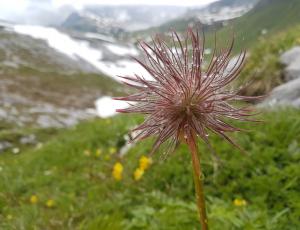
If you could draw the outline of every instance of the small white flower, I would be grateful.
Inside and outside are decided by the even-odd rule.
[[[43,147],[43,143],[39,142],[36,146],[37,149],[39,149]]]
[[[51,175],[52,173],[52,171],[50,170],[46,170],[45,172],[44,170],[44,175],[47,176]]]
[[[13,154],[18,154],[20,151],[20,149],[16,147],[12,149]]]

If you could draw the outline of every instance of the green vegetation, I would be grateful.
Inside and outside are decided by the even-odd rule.
[[[1,144],[5,143],[10,143],[10,146],[6,146],[8,147],[3,150],[1,148],[0,155],[0,160],[1,158],[2,151],[13,152],[14,147],[15,148],[20,149],[17,151],[23,152],[29,149],[36,148],[38,148],[43,145],[43,143],[47,142],[53,137],[57,135],[60,131],[59,129],[55,128],[45,128],[21,127],[16,127],[16,124],[6,122],[2,120],[0,122],[0,136]],[[24,143],[21,142],[22,138],[27,138],[31,136],[33,136],[33,139]]]
[[[130,35],[137,38],[144,37],[146,37],[152,35],[156,33],[165,33],[171,31],[169,30],[174,30],[179,33],[185,33],[188,26],[195,25],[199,25],[199,20],[196,18],[178,18],[165,23],[159,26],[155,27],[151,27],[151,28],[135,32],[134,32]],[[202,30],[203,28],[205,32],[215,32],[216,29],[221,29],[222,27],[222,22],[219,22],[214,24],[214,26],[206,25],[202,25]]]
[[[249,57],[239,79],[244,82],[250,82],[251,84],[244,90],[243,94],[248,95],[260,95],[265,94],[269,92],[275,87],[283,83],[282,71],[283,67],[279,62],[280,56],[282,53],[295,46],[300,44],[300,26],[295,26],[290,28],[275,35],[270,38],[262,38],[249,52]]]
[[[198,225],[190,158],[188,151],[185,147],[181,147],[173,154],[166,158],[161,154],[154,155],[152,164],[139,181],[133,180],[133,172],[138,166],[140,156],[147,154],[151,147],[151,139],[133,146],[127,154],[122,157],[115,153],[125,142],[123,137],[137,122],[142,121],[140,117],[118,116],[111,119],[100,119],[80,124],[73,128],[61,132],[50,140],[40,149],[32,148],[18,155],[7,152],[0,155],[0,229],[89,229],[93,230],[142,229],[196,229]],[[201,142],[200,147],[205,175],[205,184],[211,229],[246,229],[294,230],[299,229],[300,201],[299,197],[300,181],[300,130],[299,111],[291,110],[263,112],[262,118],[268,122],[255,125],[243,125],[253,131],[235,135],[238,142],[249,154],[244,155],[217,137],[211,136],[213,144],[221,160],[219,167]],[[116,181],[112,175],[113,165],[119,161],[124,167],[122,180]]]
[[[104,74],[92,73],[95,69],[87,64],[81,64],[69,58],[49,47],[46,41],[30,38],[32,37],[9,32],[0,28],[0,81],[3,93],[8,95],[15,94],[34,102],[48,103],[58,106],[68,108],[70,107],[84,109],[88,107],[94,106],[93,102],[99,97],[106,95],[120,95],[124,90],[124,86],[120,87],[119,83]]]
[[[48,71],[44,72],[34,68],[33,68],[23,66],[16,69],[5,68],[0,75],[4,86],[5,84],[5,80],[12,82],[7,86],[10,93],[15,93],[35,101],[41,101],[61,106],[68,107],[72,104],[72,107],[83,108],[94,106],[93,102],[95,99],[104,95],[119,95],[124,91],[124,87],[114,80],[109,77],[100,74],[86,73],[67,73],[56,71]]]
[[[38,229],[139,230],[198,229],[199,224],[195,200],[190,156],[186,146],[180,146],[177,151],[169,156],[165,156],[162,151],[153,156],[153,162],[137,182],[134,178],[134,173],[139,166],[139,159],[150,151],[153,141],[149,140],[133,145],[123,157],[118,153],[126,142],[125,137],[129,130],[142,120],[141,116],[122,116],[106,119],[97,119],[85,122],[66,130],[51,129],[17,128],[12,124],[0,121],[0,142],[8,142],[13,145],[0,153],[0,230]],[[300,229],[299,217],[300,213],[300,110],[285,109],[276,111],[263,111],[261,118],[267,122],[255,125],[251,124],[244,125],[250,132],[234,135],[237,141],[246,151],[246,156],[218,137],[211,136],[212,144],[221,160],[217,161],[203,143],[199,142],[201,157],[205,175],[205,189],[211,230],[296,230]],[[233,21],[238,40],[237,47],[245,46],[250,47],[249,57],[240,81],[253,83],[242,93],[248,95],[262,95],[282,83],[282,67],[279,62],[279,55],[286,50],[300,43],[300,27],[295,24],[299,22],[299,1],[263,0],[256,8],[244,16]],[[69,105],[86,108],[97,97],[103,95],[118,95],[124,91],[116,81],[93,74],[59,72],[56,63],[44,63],[44,59],[40,59],[33,65],[44,68],[36,68],[25,65],[1,69],[1,86],[11,93],[17,93],[34,101],[51,103],[64,107]],[[36,142],[24,145],[20,143],[20,139],[32,134],[36,135]],[[224,28],[217,33],[219,38],[228,37],[228,30]],[[5,62],[7,53],[0,49],[0,60]],[[21,56],[25,61],[31,54],[24,51]],[[21,151],[17,154],[12,154],[14,146]],[[185,27],[185,23],[175,22],[179,26]],[[208,46],[212,36],[212,32],[208,37]],[[268,34],[262,35],[264,28]],[[289,26],[285,32],[281,30]],[[117,172],[112,176],[114,168]]]
[[[259,37],[263,37],[263,33],[266,32],[265,38],[269,39],[275,33],[298,24],[299,24],[300,20],[300,16],[299,12],[300,8],[300,2],[297,0],[290,0],[286,1],[278,0],[262,0],[250,11],[241,17],[234,20],[231,24],[236,36],[236,40],[239,41],[237,48],[238,50],[243,47],[250,47],[256,43]],[[224,27],[224,28],[217,32],[218,36],[222,36],[227,33],[228,35],[228,27]]]
[[[268,39],[278,32],[299,24],[300,20],[300,16],[299,12],[300,8],[300,2],[297,0],[281,1],[283,0],[260,0],[258,4],[246,14],[238,18],[228,21],[222,26],[222,22],[217,22],[211,25],[204,25],[203,29],[207,32],[207,43],[209,47],[213,47],[214,34],[217,33],[217,35],[223,42],[224,38],[232,37],[232,32],[234,32],[236,39],[236,44],[235,51],[239,50],[242,48],[249,48],[256,44],[259,38],[264,38]],[[193,25],[198,26],[199,24],[198,19],[194,18],[183,18],[181,19],[177,19],[166,23],[158,27],[154,27],[146,30],[134,33],[135,36],[144,36],[158,32],[164,32],[172,28],[179,32],[185,32],[188,25]]]

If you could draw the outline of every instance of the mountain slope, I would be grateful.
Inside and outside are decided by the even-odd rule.
[[[16,68],[20,66],[32,67],[41,71],[50,71],[57,70],[61,72],[71,73],[72,72],[97,72],[97,70],[89,63],[70,58],[54,49],[49,46],[46,41],[39,39],[35,39],[29,36],[23,35],[15,32],[8,28],[0,29],[0,62],[1,67],[14,67]]]
[[[61,24],[61,28],[77,31],[86,32],[100,33],[108,35],[116,36],[116,37],[121,35],[125,32],[120,25],[112,20],[99,18],[98,19],[96,15],[89,14],[85,14],[75,12],[68,16],[68,18]]]
[[[256,4],[258,0],[252,0],[248,1],[240,0],[221,0],[212,3],[202,8],[192,8],[188,9],[185,13],[178,17],[172,20],[170,20],[158,26],[149,28],[149,29],[138,31],[134,34],[147,36],[149,34],[158,32],[163,33],[168,31],[172,28],[179,32],[184,32],[188,26],[197,26],[201,23],[203,30],[209,30],[213,29],[215,30],[223,26],[224,21],[228,21],[230,19],[238,17],[245,14],[247,12]]]
[[[0,33],[0,83],[1,87],[0,102],[0,119],[20,126],[27,125],[37,125],[45,127],[52,126],[60,127],[72,125],[80,120],[88,118],[94,115],[88,113],[87,109],[95,107],[94,102],[100,97],[106,95],[114,95],[119,94],[122,90],[119,83],[101,73],[91,64],[83,60],[76,58],[72,58],[50,47],[46,41],[17,33],[6,28],[1,28]],[[67,48],[69,44],[64,44]]]
[[[191,9],[186,12],[185,17],[192,17],[196,18],[203,24],[213,24],[216,22],[221,21],[225,21],[242,16],[243,15],[250,10],[256,5],[259,0],[221,0],[214,2],[203,8],[197,9]]]
[[[118,36],[122,35],[126,31],[132,31],[158,25],[162,23],[175,18],[187,11],[185,7],[175,6],[165,6],[133,5],[116,5],[112,6],[106,5],[90,5],[79,11],[73,13],[63,22],[61,26],[66,29],[83,31],[88,32],[98,32]]]
[[[300,23],[300,1],[296,0],[290,0],[286,1],[278,0],[260,0],[260,2],[251,10],[247,13],[241,17],[234,20],[229,24],[230,27],[225,27],[218,31],[217,32],[218,37],[228,37],[231,33],[233,29],[236,37],[237,45],[236,49],[240,49],[242,47],[249,47],[256,43],[258,38],[271,36],[274,33]],[[231,26],[232,30],[230,28]]]
[[[269,37],[263,38],[252,46],[247,58],[244,70],[242,71],[239,79],[243,82],[249,82],[251,83],[242,93],[246,95],[261,95],[269,93],[273,88],[283,83],[284,83],[285,79],[283,77],[283,67],[279,60],[282,53],[295,46],[300,46],[300,25],[294,26],[286,30],[276,33]]]
[[[259,38],[268,37],[275,33],[300,23],[300,1],[296,0],[290,0],[286,1],[278,0],[259,0],[253,8],[241,16],[234,19],[217,21],[213,23],[203,24],[202,27],[206,32],[207,39],[206,39],[208,47],[212,47],[215,33],[218,35],[220,42],[232,37],[232,32],[234,32],[236,39],[236,43],[235,50],[239,50],[241,48],[248,48],[255,44]],[[222,0],[212,4],[201,10],[192,10],[190,14],[188,12],[188,17],[177,18],[176,20],[168,22],[158,27],[154,27],[147,30],[137,32],[133,35],[139,37],[139,36],[146,37],[156,32],[160,32],[164,33],[169,31],[170,28],[173,28],[179,32],[184,32],[188,26],[195,26],[199,27],[199,23],[201,23],[201,14],[199,14],[199,18],[193,16],[193,11],[197,12],[214,10],[214,8],[225,7],[233,7],[238,3],[242,5],[252,3],[247,1],[231,0]],[[251,2],[255,3],[256,1]]]

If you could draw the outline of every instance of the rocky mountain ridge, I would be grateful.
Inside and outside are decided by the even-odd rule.
[[[166,6],[128,5],[109,6],[105,5],[86,6],[83,10],[74,12],[61,24],[61,28],[87,32],[94,32],[113,35],[118,37],[127,32],[146,28],[159,25],[169,20],[171,20],[185,13],[186,11],[187,7],[173,6]]]
[[[206,24],[210,25],[215,23],[216,22],[221,21],[225,21],[233,19],[239,17],[243,15],[249,11],[257,4],[259,0],[251,0],[247,1],[239,0],[219,0],[221,1],[214,2],[205,7],[198,9],[192,9],[188,10],[184,17],[189,18],[193,18],[198,19],[199,23]]]

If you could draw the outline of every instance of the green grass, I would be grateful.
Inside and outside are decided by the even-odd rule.
[[[299,25],[300,19],[300,14],[298,13],[300,9],[300,2],[297,0],[281,1],[283,0],[261,0],[254,8],[244,15],[229,22],[227,25],[220,29],[216,29],[217,36],[221,38],[227,37],[231,37],[233,31],[236,38],[236,43],[235,52],[242,48],[246,48],[248,49],[257,44],[258,39],[262,38],[271,39],[273,35],[281,31],[285,30],[294,26]],[[214,32],[209,34],[207,39],[210,44],[213,44]],[[262,34],[263,30],[267,31],[266,35]]]
[[[299,12],[300,8],[300,2],[297,0],[282,1],[280,0],[261,0],[261,2],[251,11],[242,17],[237,19],[233,24],[233,27],[236,32],[237,40],[243,40],[240,47],[249,47],[256,43],[256,39],[261,35],[262,30],[267,29],[267,38],[272,37],[275,33],[296,25],[300,23],[300,16]]]
[[[60,129],[54,128],[36,128],[27,126],[23,127],[16,127],[16,125],[15,124],[6,122],[7,121],[0,120],[0,137],[1,143],[6,142],[7,144],[7,142],[11,144],[11,146],[6,149],[5,150],[5,151],[10,152],[12,152],[13,148],[18,148],[21,153],[28,150],[29,149],[35,148],[42,145],[43,143],[47,142],[53,137],[57,135],[60,131]],[[27,138],[33,135],[35,139],[30,142],[24,143],[20,142],[22,138]],[[1,154],[3,154],[1,150],[0,155],[0,160],[1,158]]]
[[[118,149],[124,144],[124,135],[142,118],[118,116],[111,119],[96,120],[80,124],[53,137],[40,149],[31,148],[17,156],[7,152],[0,155],[0,229],[89,229],[94,230],[141,229],[198,229],[190,156],[186,148],[181,147],[166,159],[161,153],[154,155],[153,163],[140,181],[134,181],[131,176],[138,165],[139,157],[150,151],[152,140],[136,144],[124,157],[108,153],[111,147]],[[253,124],[245,125],[251,132],[235,135],[237,140],[249,154],[244,155],[217,137],[211,137],[214,146],[221,159],[221,164],[217,167],[206,147],[200,144],[201,157],[205,175],[205,190],[211,229],[246,229],[294,230],[299,229],[300,201],[299,197],[300,183],[300,130],[299,111],[287,110],[264,112],[262,116],[267,122],[254,126]],[[123,179],[119,182],[114,180],[111,174],[114,163],[120,161],[124,167]],[[247,206],[237,208],[233,203],[234,198],[241,198],[247,201]],[[32,195],[38,196],[38,203],[32,204],[29,200]],[[50,208],[44,204],[50,199],[54,200],[55,206]],[[97,149],[101,149],[102,153],[98,158],[95,154]],[[91,155],[84,154],[84,150],[89,150]]]
[[[265,94],[269,92],[275,87],[283,83],[284,82],[283,75],[283,67],[279,60],[282,53],[295,46],[300,44],[300,26],[294,26],[273,36],[269,38],[263,38],[248,52],[249,56],[246,61],[245,69],[243,70],[239,79],[244,82],[250,82],[251,84],[244,90],[243,94],[248,95],[260,95]]]
[[[102,74],[90,73],[65,73],[58,70],[48,71],[44,72],[34,68],[22,66],[17,69],[9,69],[11,68],[2,69],[2,73],[0,73],[1,82],[3,86],[9,94],[17,94],[31,101],[43,103],[49,103],[59,107],[85,109],[90,107],[94,107],[94,101],[98,98],[104,95],[114,96],[121,95],[124,90],[120,83]]]

